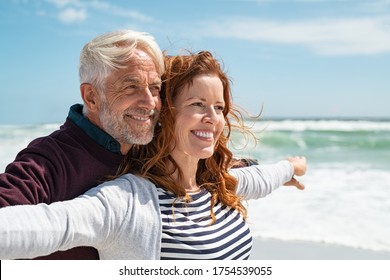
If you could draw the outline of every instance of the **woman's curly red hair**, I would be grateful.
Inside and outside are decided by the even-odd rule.
[[[126,156],[125,164],[121,168],[118,175],[129,172],[137,174],[147,178],[157,185],[175,194],[177,198],[191,199],[184,188],[172,175],[177,171],[180,179],[182,173],[179,164],[169,155],[174,147],[175,135],[174,131],[175,123],[175,110],[173,102],[183,88],[191,85],[195,77],[201,75],[214,75],[220,78],[223,85],[223,94],[225,105],[223,113],[225,120],[225,128],[215,146],[214,154],[209,158],[199,160],[196,179],[199,186],[208,190],[212,196],[211,203],[211,208],[218,202],[237,210],[246,218],[246,210],[236,192],[237,180],[228,173],[232,160],[232,153],[227,146],[228,141],[233,127],[242,124],[241,115],[232,105],[230,81],[218,62],[210,52],[204,51],[195,54],[172,56],[166,56],[165,61],[166,72],[163,76],[163,84],[161,92],[162,106],[160,117],[160,125],[156,126],[155,135],[151,143],[143,146],[135,145]],[[211,209],[211,218],[215,222],[215,216]],[[235,121],[233,126],[231,120]]]

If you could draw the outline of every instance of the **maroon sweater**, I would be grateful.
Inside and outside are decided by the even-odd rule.
[[[72,199],[98,184],[107,175],[114,175],[123,158],[119,151],[119,143],[107,134],[91,124],[88,120],[81,116],[81,105],[74,105],[71,109],[69,116],[60,129],[47,136],[33,140],[28,146],[17,155],[15,160],[6,167],[5,173],[0,174],[0,207],[11,205],[47,203]],[[41,259],[98,259],[98,255],[95,249],[87,247],[79,247],[63,252],[57,252]]]

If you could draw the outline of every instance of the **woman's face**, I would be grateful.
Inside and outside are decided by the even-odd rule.
[[[223,86],[221,81],[217,76],[211,75],[199,75],[193,79],[193,84],[182,89],[173,103],[177,113],[175,127],[176,141],[176,146],[172,154],[176,162],[180,163],[181,160],[195,159],[196,161],[207,158],[213,155],[215,145],[219,137],[223,130],[225,123],[223,112],[225,105],[223,94]]]

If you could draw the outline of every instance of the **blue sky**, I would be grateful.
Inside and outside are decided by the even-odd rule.
[[[78,62],[80,50],[87,41],[104,32],[125,28],[149,32],[155,37],[161,48],[174,55],[184,49],[195,51],[209,50],[221,59],[232,81],[234,102],[255,114],[263,107],[263,116],[268,118],[277,117],[390,117],[390,82],[389,78],[390,60],[390,0],[272,0],[216,0],[160,1],[144,0],[140,1],[80,0],[2,0],[0,4],[1,65],[0,92],[2,99],[0,106],[0,124],[31,124],[64,122],[70,105],[81,102],[78,78]]]

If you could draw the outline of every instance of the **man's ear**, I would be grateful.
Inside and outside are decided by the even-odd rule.
[[[94,86],[88,83],[84,83],[80,85],[80,88],[81,96],[88,111],[89,112],[95,112],[99,111],[100,103],[99,93],[97,91]]]

